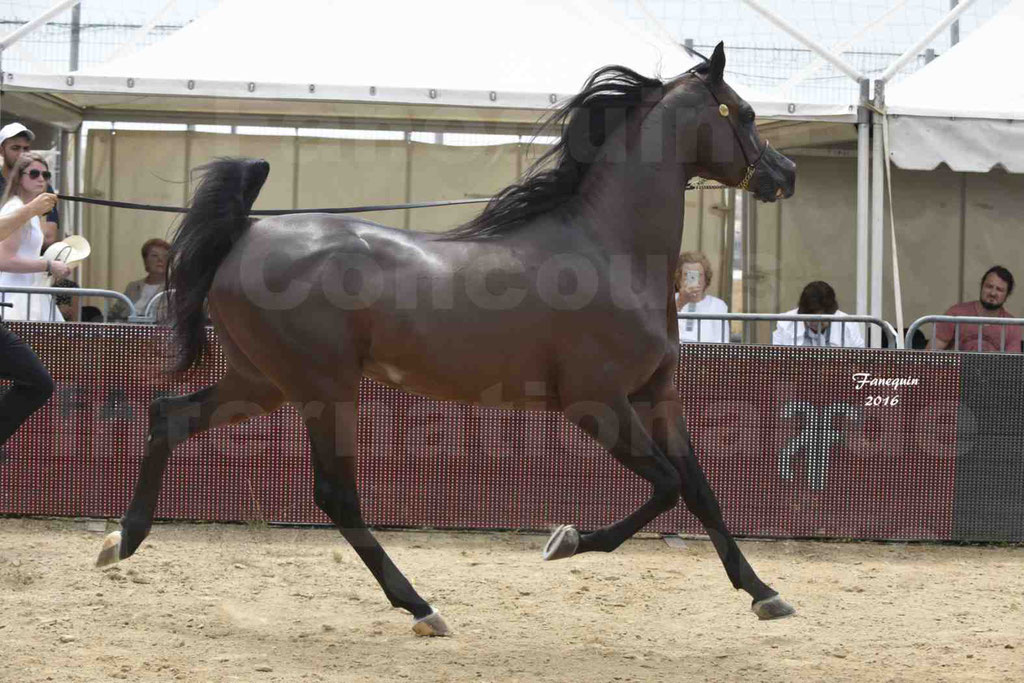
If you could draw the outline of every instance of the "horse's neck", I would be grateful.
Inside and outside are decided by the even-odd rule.
[[[581,186],[578,205],[582,219],[588,223],[594,236],[610,254],[628,254],[640,259],[651,256],[666,257],[673,261],[679,251],[683,227],[684,193],[687,172],[678,164],[637,162],[604,162],[591,169]]]

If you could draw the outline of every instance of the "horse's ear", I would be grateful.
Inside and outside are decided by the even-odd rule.
[[[726,61],[723,41],[719,42],[716,46],[710,59],[708,78],[709,82],[716,83],[722,82]]]

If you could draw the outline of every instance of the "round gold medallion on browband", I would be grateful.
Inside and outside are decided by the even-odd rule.
[[[737,129],[730,116],[730,108],[724,103],[720,102],[714,90],[704,78],[691,70],[692,74],[702,83],[717,104],[720,115],[727,120],[741,152],[747,164],[747,168],[744,178],[735,188],[746,192],[749,188],[749,183],[768,148],[770,143],[766,140],[756,159],[751,162]],[[695,183],[688,183],[684,189],[717,189],[711,185],[704,179],[700,179]],[[720,185],[721,189],[729,186]]]

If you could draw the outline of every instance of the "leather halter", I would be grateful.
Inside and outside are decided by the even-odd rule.
[[[755,160],[751,162],[735,124],[732,119],[731,114],[724,117],[728,121],[734,135],[734,137],[742,153],[747,164],[747,169],[743,179],[735,188],[744,191],[749,191],[749,183],[761,162],[770,144],[766,138],[764,146],[760,151]],[[722,104],[714,91],[704,78],[699,74],[692,70],[691,72],[706,88],[718,107],[721,108]]]

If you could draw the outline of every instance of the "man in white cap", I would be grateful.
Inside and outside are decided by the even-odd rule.
[[[1,195],[14,165],[23,153],[31,150],[31,144],[34,140],[35,134],[21,122],[13,122],[0,128],[0,156],[2,156],[2,167],[0,167],[0,193]],[[50,211],[42,218],[40,226],[44,234],[43,249],[59,239],[59,215],[56,205],[56,197]],[[53,187],[48,184],[46,193],[40,196],[54,195]]]

